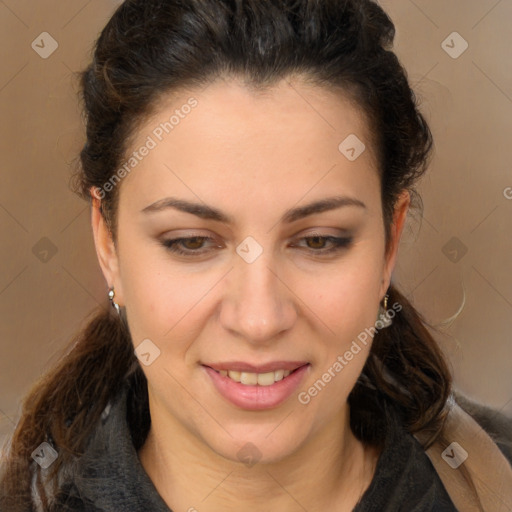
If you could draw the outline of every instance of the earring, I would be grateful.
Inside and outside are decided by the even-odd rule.
[[[390,318],[387,314],[387,305],[389,296],[390,295],[386,294],[383,300],[383,304],[379,305],[379,311],[377,319],[377,322],[380,322],[384,325],[380,328],[384,328],[389,327],[392,323],[392,318]]]
[[[112,287],[111,289],[110,287],[108,294],[109,300],[110,300],[112,305],[116,310],[119,315],[120,315],[120,308],[118,304],[114,301],[115,294],[114,287]]]

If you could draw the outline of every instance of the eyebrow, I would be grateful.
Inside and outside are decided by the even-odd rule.
[[[166,197],[140,210],[144,213],[151,213],[160,212],[170,208],[194,215],[203,219],[216,221],[228,224],[234,224],[234,218],[214,207],[204,204],[189,201],[172,197]],[[348,206],[354,206],[366,209],[366,205],[361,201],[355,198],[347,196],[334,196],[326,198],[298,207],[292,208],[286,211],[281,218],[279,222],[289,224],[311,215]]]

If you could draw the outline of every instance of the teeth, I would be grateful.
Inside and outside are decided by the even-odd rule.
[[[228,371],[228,377],[237,382],[240,382],[241,380],[241,372],[235,371]]]
[[[267,372],[269,373],[265,373],[257,374],[257,381],[258,385],[263,386],[267,386],[271,385],[275,383],[275,373],[273,372]]]
[[[277,382],[290,375],[291,370],[280,370],[264,373],[257,373],[219,370],[220,375],[226,376],[235,381],[243,384],[252,386],[256,385],[265,386],[269,386]]]
[[[241,372],[240,378],[240,382],[243,384],[248,385],[256,385],[258,382],[258,374],[255,373]]]

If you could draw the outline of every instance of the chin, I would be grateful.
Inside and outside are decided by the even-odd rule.
[[[231,435],[225,434],[221,440],[218,436],[212,439],[203,439],[210,449],[222,457],[230,461],[241,463],[248,467],[252,467],[256,464],[271,464],[280,462],[295,453],[306,438],[303,432],[292,431],[290,427],[286,428],[274,425],[264,424],[258,428],[248,428],[243,425],[239,425],[239,432],[233,432],[233,429],[227,429]]]

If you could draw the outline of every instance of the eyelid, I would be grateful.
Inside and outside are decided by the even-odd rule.
[[[289,238],[290,241],[297,240],[304,238],[309,238],[317,236],[324,238],[334,237],[337,238],[349,238],[354,236],[354,230],[345,228],[329,228],[309,228],[300,232],[292,237]],[[219,238],[210,234],[212,233],[204,233],[196,231],[192,229],[188,230],[184,229],[182,230],[178,230],[168,234],[168,238],[164,235],[158,238],[162,241],[165,241],[178,239],[203,238],[208,241],[215,241]],[[330,229],[335,230],[335,233],[330,233],[325,230]],[[312,231],[308,231],[308,229],[312,229]]]
[[[316,236],[323,237],[327,237],[331,236],[336,237],[349,237],[354,235],[354,230],[346,228],[329,228],[309,228],[305,230],[300,232],[293,238],[312,237]],[[334,233],[327,232],[328,229],[333,229]],[[307,230],[312,229],[311,231]]]
[[[290,247],[301,247],[303,251],[309,255],[316,257],[324,257],[335,256],[341,252],[351,247],[355,236],[347,234],[337,236],[315,230],[309,233],[303,233],[295,237]],[[172,238],[162,239],[161,244],[170,252],[177,256],[183,256],[191,261],[205,255],[211,254],[211,244],[210,248],[184,249],[180,244],[195,239],[200,239],[202,245],[215,242],[215,238],[208,236],[189,233],[187,236],[179,236]],[[299,246],[296,244],[313,238],[318,238],[323,240],[330,247],[316,249],[305,246]],[[217,244],[214,248],[223,248]]]

